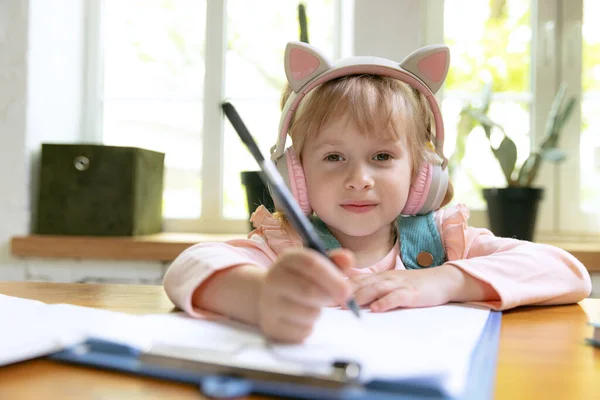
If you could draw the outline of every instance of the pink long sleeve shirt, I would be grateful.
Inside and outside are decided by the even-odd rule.
[[[573,303],[586,298],[591,293],[591,280],[586,268],[571,254],[561,249],[547,245],[494,236],[488,229],[467,227],[468,211],[464,205],[458,205],[439,210],[434,215],[446,252],[447,262],[491,286],[496,292],[499,300],[477,303],[498,310],[504,310],[523,305],[547,305]],[[200,243],[187,249],[176,258],[166,273],[164,280],[165,291],[174,304],[191,316],[202,317],[204,313],[192,305],[192,296],[202,283],[217,271],[248,264],[269,268],[284,249],[291,247],[302,247],[302,242],[296,233],[286,229],[261,205],[252,215],[251,220],[256,229],[249,234],[248,238],[223,242]],[[374,265],[356,271],[363,273],[369,273],[405,268],[400,256],[398,242],[388,254]]]

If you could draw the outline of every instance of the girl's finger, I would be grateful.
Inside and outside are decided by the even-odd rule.
[[[355,269],[356,265],[354,254],[350,251],[346,249],[334,249],[329,253],[329,257],[334,263],[341,271],[346,277],[351,277],[357,275],[361,275],[360,270]]]
[[[373,312],[384,312],[393,309],[403,307],[403,308],[414,307],[416,296],[417,298],[417,293],[412,287],[401,287],[390,292],[373,302],[370,306],[370,310]]]
[[[284,320],[295,325],[303,327],[311,327],[320,314],[320,307],[312,307],[304,305],[283,297],[280,297],[273,309],[274,317],[280,320]]]
[[[368,285],[384,279],[388,277],[388,271],[383,272],[363,274],[351,276],[349,280],[355,285],[360,286]],[[396,274],[400,272],[395,270],[393,272]]]
[[[334,303],[333,299],[326,291],[303,276],[296,273],[296,271],[285,271],[285,273],[281,273],[275,278],[276,282],[270,282],[272,286],[271,290],[275,293],[290,300],[308,307],[322,307]]]
[[[397,283],[393,281],[381,279],[370,284],[359,287],[355,293],[355,299],[358,305],[364,305],[369,304],[378,299],[384,296],[398,287]]]
[[[306,339],[312,332],[314,326],[300,325],[282,318],[278,318],[269,329],[262,329],[269,338],[275,341],[285,343],[300,343]]]
[[[338,302],[345,302],[350,296],[352,292],[352,287],[343,274],[330,259],[311,249],[303,249],[303,252],[298,252],[297,262],[286,263],[286,266],[297,273],[323,289],[328,294]]]
[[[361,275],[356,274],[350,277],[349,279],[352,284],[359,287],[373,282],[381,278],[378,277],[379,274],[375,273],[370,273],[368,274],[359,274]]]

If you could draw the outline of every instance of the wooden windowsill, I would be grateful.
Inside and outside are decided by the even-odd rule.
[[[104,237],[33,235],[13,237],[11,241],[11,252],[13,256],[59,258],[133,260],[172,261],[185,249],[199,242],[216,241],[245,238],[245,234],[197,234],[175,233],[160,233],[152,235],[132,237]],[[600,242],[588,242],[548,241],[547,243],[567,250],[580,260],[590,272],[600,272]]]
[[[201,242],[216,241],[244,238],[245,234],[198,234],[176,233],[161,233],[143,236],[121,237],[71,236],[38,235],[20,236],[11,238],[11,253],[15,256],[57,258],[102,259],[121,260],[173,261],[184,249]]]

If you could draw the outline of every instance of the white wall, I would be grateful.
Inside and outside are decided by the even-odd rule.
[[[13,234],[22,234],[28,231],[29,212],[28,205],[28,172],[26,156],[27,78],[28,1],[0,0],[0,279],[22,279],[23,275],[21,264],[9,256],[8,240]]]
[[[26,152],[29,163],[31,221],[35,219],[37,178],[40,145],[44,142],[72,143],[78,141],[81,136],[81,118],[84,95],[83,91],[84,51],[85,32],[84,25],[84,1],[74,0],[47,1],[43,0],[29,0],[27,76]]]

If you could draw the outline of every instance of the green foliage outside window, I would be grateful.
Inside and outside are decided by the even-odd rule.
[[[528,34],[531,15],[529,7],[523,9],[520,15],[511,15],[508,11],[508,3],[504,0],[490,0],[490,13],[488,18],[485,22],[483,36],[475,47],[463,52],[457,53],[454,49],[458,43],[451,37],[446,37],[445,41],[453,50],[451,67],[445,82],[445,89],[473,92],[479,92],[486,82],[493,82],[492,91],[497,92],[528,92],[530,87],[529,77],[530,61],[530,38]],[[460,2],[447,1],[446,7],[460,7]]]
[[[487,19],[475,21],[469,26],[460,25],[456,35],[451,28],[446,32],[445,41],[451,48],[452,56],[451,67],[443,90],[449,92],[467,93],[468,99],[464,100],[464,106],[471,104],[485,114],[489,111],[491,100],[491,93],[508,93],[517,95],[530,92],[531,38],[531,8],[527,2],[514,3],[503,0],[489,0],[487,6]],[[454,150],[449,159],[450,175],[455,176],[459,171],[467,177],[475,197],[479,197],[480,190],[484,185],[475,177],[470,169],[460,167],[467,150],[467,140],[469,135],[478,126],[478,122],[461,112],[456,129]],[[451,24],[465,24],[457,20],[458,16],[451,17],[453,10],[464,9],[464,0],[445,0],[445,10],[452,20],[446,21]],[[529,107],[525,101],[516,103],[527,112]],[[471,198],[471,194],[463,193],[461,197]],[[476,3],[480,7],[486,7],[480,3]]]

